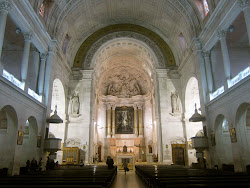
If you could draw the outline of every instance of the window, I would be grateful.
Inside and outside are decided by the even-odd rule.
[[[44,17],[45,10],[45,6],[44,3],[42,3],[39,10],[39,14],[43,17]]]
[[[209,8],[207,0],[194,0],[194,2],[196,5],[201,15],[202,19],[204,19],[207,15],[209,12]]]
[[[209,12],[209,7],[207,1],[208,0],[203,0],[203,3],[205,16],[207,16],[207,15]]]

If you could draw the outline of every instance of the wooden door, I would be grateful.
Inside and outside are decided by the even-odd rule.
[[[185,145],[183,146],[180,144],[173,144],[172,147],[172,151],[173,163],[177,165],[185,165]]]
[[[98,162],[101,162],[101,152],[102,146],[98,146]]]

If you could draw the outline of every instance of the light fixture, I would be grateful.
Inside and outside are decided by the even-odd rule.
[[[198,113],[198,111],[196,107],[196,102],[195,104],[195,112],[191,117],[189,120],[191,122],[198,122],[205,121],[205,117]]]
[[[58,123],[56,124],[60,123],[63,123],[63,121],[57,114],[57,106],[56,104],[54,114],[49,118],[47,119],[47,123]]]

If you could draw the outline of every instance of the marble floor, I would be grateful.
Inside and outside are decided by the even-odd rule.
[[[147,187],[143,184],[134,171],[130,171],[125,175],[126,174],[122,171],[118,171],[117,175],[111,187],[112,188],[145,188]]]

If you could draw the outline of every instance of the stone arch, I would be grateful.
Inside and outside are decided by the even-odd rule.
[[[52,90],[51,109],[52,110],[50,115],[53,115],[55,110],[55,106],[57,106],[57,113],[60,118],[64,120],[65,118],[65,111],[66,107],[65,102],[65,92],[64,87],[60,79],[56,78],[55,78],[53,82]],[[56,138],[61,138],[63,143],[64,139],[64,131],[65,131],[63,122],[58,124],[50,124],[50,128],[49,129],[50,135],[56,136],[54,137]]]
[[[228,121],[224,115],[221,114],[217,116],[215,120],[215,130],[214,128],[216,146],[215,147],[217,158],[217,164],[220,169],[222,166],[222,164],[228,164],[226,165],[233,164],[233,159],[231,141],[230,137]]]
[[[239,149],[241,165],[242,169],[246,170],[246,166],[250,164],[249,154],[250,150],[249,148],[250,146],[250,122],[249,115],[250,117],[250,104],[248,103],[242,103],[238,108],[236,113],[235,126],[236,130],[237,144]]]
[[[185,105],[185,119],[186,131],[186,135],[187,141],[191,142],[190,141],[193,136],[194,138],[198,131],[203,130],[203,127],[202,122],[191,122],[190,123],[189,118],[191,118],[195,111],[195,105],[196,103],[196,107],[199,113],[202,113],[199,111],[200,107],[200,99],[198,82],[197,78],[193,76],[189,78],[186,85],[184,105]],[[188,159],[189,165],[197,161],[197,160],[194,154],[195,152],[194,148],[193,150],[189,150],[188,155]]]
[[[37,143],[38,129],[37,120],[34,118],[36,117],[30,116],[26,121],[26,123],[24,129],[23,144],[22,148],[21,161],[20,165],[21,167],[25,167],[26,165],[26,161],[29,160],[31,161],[34,157],[38,162],[39,156],[37,152]]]
[[[15,147],[16,149],[17,139],[17,135],[18,123],[17,114],[15,110],[12,106],[8,105],[6,105],[1,109],[0,114],[2,118],[0,119],[5,121],[4,122],[5,126],[6,125],[4,129],[0,129],[1,132],[0,137],[0,146],[1,144],[0,151],[1,155],[0,156],[0,169],[4,168],[8,168],[8,174],[11,174],[13,167],[14,163]]]

